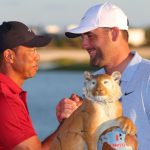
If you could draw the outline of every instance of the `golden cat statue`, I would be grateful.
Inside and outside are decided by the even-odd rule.
[[[51,147],[51,150],[138,150],[138,145],[136,137],[134,134],[136,133],[136,129],[134,125],[131,120],[123,116],[121,103],[119,101],[121,94],[121,89],[119,83],[121,76],[120,72],[112,72],[112,75],[104,74],[98,75],[94,75],[89,72],[84,72],[85,82],[83,90],[84,98],[82,105],[74,112],[72,114],[69,118],[65,119],[60,128],[55,139],[54,140]],[[125,127],[127,123],[130,127],[126,129],[127,134],[118,127],[122,127],[123,123]],[[131,133],[133,134],[128,134],[128,132]]]

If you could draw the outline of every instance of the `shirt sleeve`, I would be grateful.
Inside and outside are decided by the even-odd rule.
[[[1,144],[7,149],[11,149],[18,144],[31,137],[36,135],[34,128],[33,128],[31,120],[24,104],[19,97],[17,100],[11,97],[7,97],[7,99],[5,96],[1,95],[0,106],[0,144]]]

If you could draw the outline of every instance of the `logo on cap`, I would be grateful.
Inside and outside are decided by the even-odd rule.
[[[32,32],[30,28],[27,29],[29,30],[27,31]]]

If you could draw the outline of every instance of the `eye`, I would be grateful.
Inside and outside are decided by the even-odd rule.
[[[103,82],[104,84],[108,84],[109,82],[109,80],[104,80]]]
[[[111,88],[112,86],[112,82],[109,80],[107,79],[103,81],[103,84],[106,86]]]
[[[90,33],[87,33],[88,38],[91,38],[89,39],[93,38],[93,34],[89,32]]]
[[[105,80],[104,83],[104,84],[108,84],[109,81]]]
[[[29,52],[33,53],[37,53],[37,49],[35,48],[33,48],[29,50],[31,51]]]
[[[92,81],[92,84],[95,85],[96,83],[96,81]]]

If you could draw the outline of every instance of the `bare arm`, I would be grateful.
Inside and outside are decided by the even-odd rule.
[[[24,141],[15,146],[13,150],[36,150],[34,149],[38,150],[41,150],[42,148],[41,142],[39,140],[37,136],[32,136],[34,137],[31,137]]]
[[[56,136],[56,135],[59,130],[60,125],[61,127],[61,122],[60,124],[55,132],[53,133],[45,139],[42,143],[42,150],[51,150],[51,146],[52,142]]]
[[[69,117],[72,113],[73,112],[82,104],[81,98],[77,95],[76,94],[72,94],[70,98],[69,100],[69,98],[65,98],[61,100],[58,104],[56,108],[56,114],[59,121],[60,122],[64,119]],[[55,137],[60,126],[59,126],[56,131],[49,136],[42,142],[41,143],[37,136],[34,136],[22,142],[15,146],[13,150],[50,150],[51,145],[53,140]],[[60,124],[61,126],[61,123]]]
[[[56,134],[59,129],[59,126],[58,129],[44,140],[45,141],[41,142],[40,141],[37,136],[32,136],[34,137],[29,138],[26,140],[22,142],[15,146],[13,150],[50,150],[51,144],[56,135]]]

